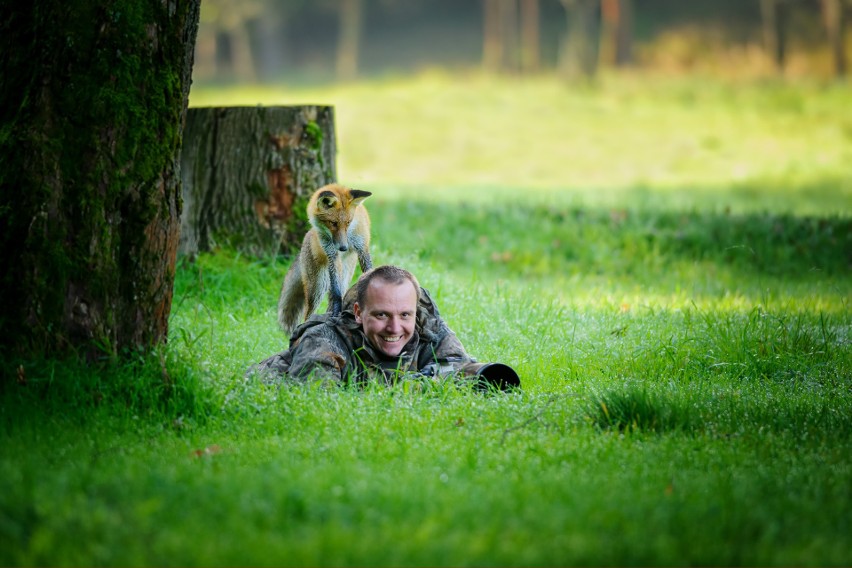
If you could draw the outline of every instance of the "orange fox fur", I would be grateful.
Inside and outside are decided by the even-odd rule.
[[[307,207],[307,213],[311,228],[305,235],[300,252],[291,265],[284,279],[278,306],[279,325],[288,335],[314,312],[324,296],[328,293],[328,311],[335,316],[342,311],[342,297],[354,274],[356,259],[363,273],[373,268],[369,250],[370,236],[370,220],[366,209],[362,204],[363,200],[370,196],[370,192],[347,188],[338,184],[329,184],[317,190],[312,196]]]

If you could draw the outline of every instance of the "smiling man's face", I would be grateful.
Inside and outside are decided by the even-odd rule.
[[[365,335],[370,343],[379,351],[389,357],[399,356],[405,346],[412,337],[415,329],[417,308],[417,294],[413,284],[407,280],[397,285],[375,277],[370,283],[367,289],[363,307],[356,302],[353,308],[357,323],[361,324]]]

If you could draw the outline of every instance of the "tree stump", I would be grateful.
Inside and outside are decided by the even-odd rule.
[[[333,108],[326,106],[259,107],[190,108],[187,113],[181,156],[181,170],[183,205],[179,253],[190,256],[219,247],[230,248],[250,256],[261,257],[285,253],[298,248],[308,226],[305,209],[313,190],[336,180]]]

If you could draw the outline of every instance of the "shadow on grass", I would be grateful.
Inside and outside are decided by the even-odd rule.
[[[93,419],[99,410],[123,419],[135,420],[140,417],[156,417],[166,421],[189,418],[202,423],[217,407],[216,397],[191,366],[160,349],[147,353],[128,354],[124,359],[106,359],[99,363],[88,363],[77,358],[34,358],[24,359],[0,353],[0,363],[7,369],[15,369],[15,373],[4,374],[0,383],[0,416],[10,422],[20,423],[45,417],[52,416],[84,422]]]
[[[731,391],[725,396],[697,396],[694,392],[676,393],[663,393],[654,391],[647,385],[628,384],[592,394],[582,414],[588,423],[602,431],[616,431],[622,433],[677,433],[723,437],[757,435],[767,431],[804,439],[825,436],[842,439],[852,438],[852,417],[821,399],[809,399],[793,395],[779,399],[767,393],[745,396],[741,392]]]
[[[373,242],[395,254],[419,256],[424,261],[437,263],[450,270],[493,270],[496,276],[534,277],[551,275],[601,274],[647,280],[679,263],[714,264],[745,277],[769,276],[799,281],[812,272],[829,277],[848,276],[852,267],[852,218],[796,216],[791,214],[670,211],[639,208],[631,209],[518,203],[432,203],[423,201],[395,200],[373,208]]]

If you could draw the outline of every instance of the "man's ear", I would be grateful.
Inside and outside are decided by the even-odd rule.
[[[356,323],[360,324],[362,323],[361,314],[361,310],[360,306],[357,301],[353,305],[353,312],[355,316]]]

